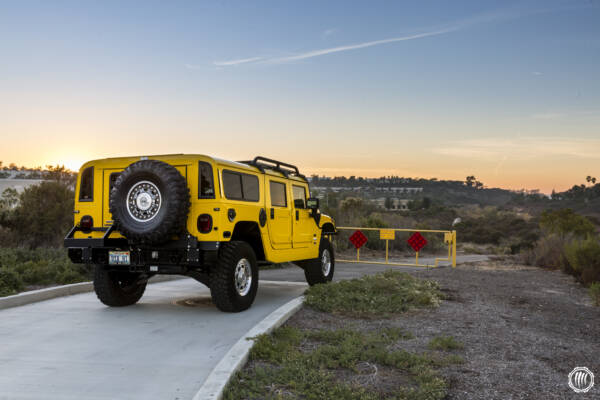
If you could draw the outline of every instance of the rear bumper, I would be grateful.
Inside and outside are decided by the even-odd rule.
[[[177,240],[171,241],[163,245],[130,245],[126,238],[110,239],[110,234],[115,230],[111,227],[107,228],[94,228],[90,231],[83,232],[100,231],[105,233],[101,238],[74,238],[74,233],[82,230],[76,226],[71,229],[64,240],[64,245],[68,250],[68,255],[72,262],[76,263],[108,265],[108,252],[113,251],[130,251],[130,265],[115,265],[110,267],[117,269],[122,269],[170,273],[181,273],[181,268],[186,269],[211,265],[215,262],[220,244],[220,242],[198,241],[196,237],[188,234],[183,236]]]

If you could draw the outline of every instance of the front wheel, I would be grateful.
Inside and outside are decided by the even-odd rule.
[[[221,311],[230,312],[239,312],[248,309],[252,304],[256,296],[258,285],[258,268],[255,254],[251,246],[245,242],[239,241],[230,241],[232,242],[222,243],[219,254],[219,258],[216,266],[211,272],[211,285],[210,285],[212,301]]]
[[[312,286],[316,284],[330,282],[334,276],[335,259],[333,247],[330,241],[326,238],[322,238],[320,243],[319,256],[317,259],[307,261],[303,263],[303,266],[307,283]]]
[[[104,304],[108,306],[117,307],[127,306],[135,304],[143,295],[147,284],[147,280],[143,279],[140,273],[132,273],[124,271],[112,271],[108,270],[102,265],[96,265],[94,269],[94,276],[93,283],[95,292],[99,300]]]

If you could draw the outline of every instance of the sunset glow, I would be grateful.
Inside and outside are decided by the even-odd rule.
[[[75,170],[86,160],[106,157],[176,153],[201,153],[234,160],[263,155],[295,163],[307,174],[377,177],[385,175],[461,180],[473,174],[488,187],[540,189],[547,193],[583,183],[586,175],[600,175],[600,4],[593,2],[463,2],[460,6],[441,1],[434,7],[421,7],[419,3],[366,3],[348,8],[346,2],[274,3],[253,5],[248,2],[205,2],[155,3],[141,7],[135,3],[23,2],[4,4],[0,19],[1,82],[0,99],[0,161],[33,167],[59,164]]]

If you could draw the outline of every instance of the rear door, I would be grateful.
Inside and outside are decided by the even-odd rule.
[[[273,178],[267,178],[266,188],[268,193],[267,200],[267,216],[269,232],[272,247],[275,249],[288,249],[292,247],[292,230],[291,207],[291,202],[288,198],[288,185],[285,180]]]

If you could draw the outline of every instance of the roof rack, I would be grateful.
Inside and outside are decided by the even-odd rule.
[[[290,173],[307,181],[307,178],[299,172],[298,168],[294,165],[275,160],[260,156],[256,156],[252,161],[239,161],[242,163],[247,164],[253,166],[257,168],[263,173],[265,172],[265,168],[274,170],[283,174],[286,178],[289,177]]]

